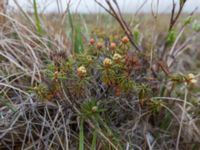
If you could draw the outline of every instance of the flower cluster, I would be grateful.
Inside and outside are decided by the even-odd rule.
[[[83,66],[79,66],[81,67],[77,68],[77,75],[81,78],[85,77],[87,73],[86,68]]]
[[[112,60],[108,58],[105,58],[103,62],[104,67],[106,68],[110,68],[112,64]]]
[[[189,73],[186,78],[187,83],[190,84],[196,84],[197,82],[197,80],[194,74],[190,73]]]
[[[114,93],[116,97],[123,94],[134,93],[138,94],[139,99],[142,99],[142,105],[143,103],[143,99],[149,99],[145,97],[147,97],[152,90],[159,92],[159,89],[148,88],[152,86],[157,87],[160,85],[151,85],[152,83],[144,78],[146,78],[144,71],[148,71],[148,61],[144,61],[146,57],[142,56],[142,61],[140,56],[129,47],[129,39],[126,35],[117,41],[112,41],[106,44],[102,39],[98,40],[91,38],[88,44],[88,48],[82,53],[72,55],[67,57],[66,53],[58,53],[56,58],[63,58],[59,59],[52,58],[53,64],[51,67],[51,78],[54,85],[48,87],[52,87],[50,92],[55,91],[51,94],[45,94],[48,95],[53,95],[52,97],[56,95],[60,86],[59,84],[61,80],[64,84],[70,86],[68,91],[72,93],[70,94],[80,96],[86,90],[90,89],[94,85],[91,84],[99,84],[104,86],[109,87],[110,93]],[[175,83],[186,83],[189,85],[193,85],[197,83],[197,79],[195,75],[191,73],[187,74],[189,75],[171,76],[171,80]],[[38,91],[36,88],[37,93],[41,93],[42,90]],[[92,111],[96,111],[95,106]]]

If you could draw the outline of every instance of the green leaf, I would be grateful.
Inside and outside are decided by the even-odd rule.
[[[74,38],[74,52],[77,53],[82,53],[83,51],[83,39],[81,31],[79,24],[75,29]]]
[[[133,34],[134,40],[136,44],[139,44],[140,34],[141,33],[137,30],[133,32]]]
[[[176,32],[173,30],[172,30],[168,33],[167,40],[167,44],[168,46],[172,46],[176,39]]]
[[[97,135],[96,128],[93,132],[93,136],[92,143],[90,150],[96,150],[96,143]]]
[[[169,126],[171,122],[172,118],[172,117],[171,113],[167,112],[166,111],[164,118],[162,119],[161,126],[160,124],[161,129],[166,130]]]
[[[188,16],[184,21],[184,25],[188,25],[192,23],[193,19],[193,17],[192,16]]]
[[[72,52],[77,53],[82,53],[83,51],[83,38],[80,25],[78,23],[77,26],[74,26],[73,22],[73,18],[71,13],[69,8],[68,10],[66,10],[68,11],[69,21],[71,29],[71,38],[73,45],[72,49],[75,50]]]
[[[36,25],[39,35],[43,34],[42,33],[42,29],[41,24],[38,13],[37,8],[37,4],[36,0],[33,0],[34,14],[36,21]]]
[[[83,124],[84,122],[82,118],[81,121],[80,125],[79,138],[79,150],[84,150],[84,128]]]
[[[200,32],[200,23],[199,23],[196,21],[195,21],[192,27],[195,32]]]

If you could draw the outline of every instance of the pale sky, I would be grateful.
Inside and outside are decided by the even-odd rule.
[[[155,10],[158,1],[159,1],[159,9],[158,7],[159,12],[167,12],[171,11],[172,1],[173,0],[121,0],[117,0],[123,12],[136,12],[141,5],[146,1],[145,5],[143,7],[140,11],[141,12],[150,12],[152,8]],[[98,12],[103,12],[103,10],[93,1],[95,0],[71,0],[71,9],[72,11],[85,12],[83,13]],[[60,4],[59,10],[64,10],[67,6],[67,4],[70,0],[36,0],[38,3],[40,10],[40,11],[49,12],[54,12],[58,11],[58,7],[57,2],[58,2],[63,5],[61,6]],[[186,12],[190,12],[197,8],[197,11],[200,12],[200,0],[188,0],[184,8],[185,13]],[[32,10],[32,1],[34,0],[16,0],[20,5],[23,8],[27,10]],[[17,8],[14,2],[14,0],[9,0],[9,5],[13,8]],[[97,0],[102,3],[103,3],[104,0]],[[177,2],[180,0],[174,0]]]

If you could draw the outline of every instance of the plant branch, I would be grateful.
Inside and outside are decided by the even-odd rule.
[[[109,9],[106,8],[106,7],[96,0],[94,1],[107,12],[114,18],[115,18],[120,25],[121,27],[124,31],[128,38],[129,38],[130,42],[135,49],[139,52],[140,51],[142,51],[142,48],[137,45],[134,41],[133,36],[131,30],[128,26],[128,25],[124,19],[123,20],[122,14],[120,10],[119,6],[116,0],[112,0],[117,9],[116,11],[113,5],[114,4],[111,4],[110,0],[105,0],[106,4],[108,5]]]

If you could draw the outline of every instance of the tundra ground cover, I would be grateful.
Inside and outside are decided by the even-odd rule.
[[[121,14],[119,10],[115,10],[110,14],[72,14],[68,8],[64,14],[38,14],[35,0],[32,6],[36,9],[33,14],[21,11],[16,13],[2,14],[7,20],[1,27],[0,56],[0,145],[1,149],[85,149],[98,150],[112,149],[200,149],[200,127],[199,108],[200,104],[199,75],[200,58],[199,47],[199,36],[200,28],[198,15],[190,14],[164,14],[139,14],[134,17],[130,14]],[[119,16],[114,14],[118,12]]]

